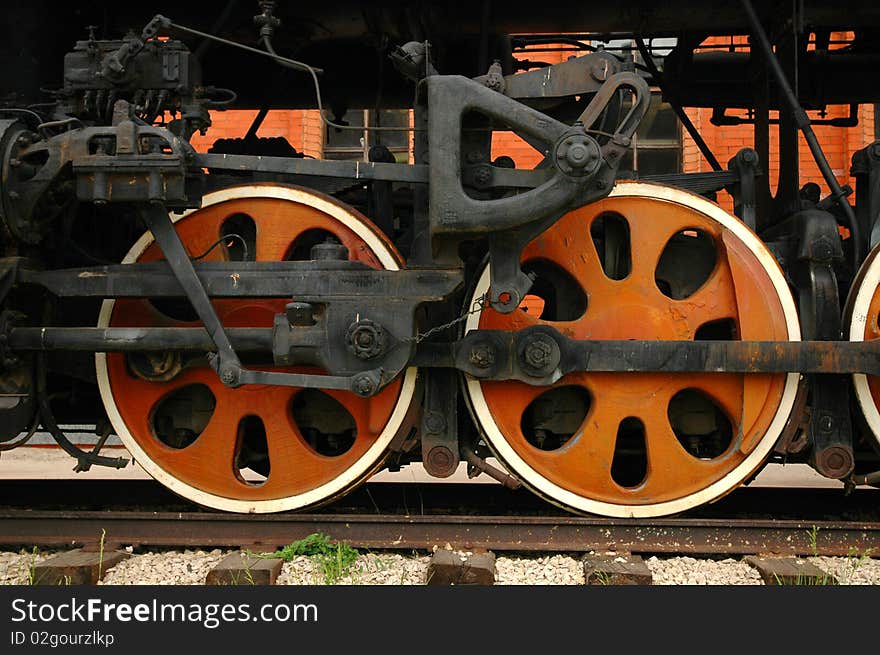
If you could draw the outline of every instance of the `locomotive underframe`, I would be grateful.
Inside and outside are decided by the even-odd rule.
[[[809,398],[810,412],[794,419],[777,446],[779,457],[804,458],[828,478],[849,479],[856,465],[849,385],[850,374],[880,375],[878,343],[842,341],[840,290],[865,254],[859,244],[841,242],[837,224],[848,223],[854,234],[871,235],[880,202],[880,143],[860,152],[855,170],[859,178],[856,211],[847,215],[846,189],[808,207],[797,204],[797,119],[780,112],[782,160],[780,191],[773,200],[759,162],[766,158],[770,106],[783,104],[784,84],[756,110],[756,151],[744,149],[723,170],[697,175],[666,176],[657,180],[705,194],[727,187],[735,197],[737,217],[764,237],[794,286],[805,342],[719,341],[577,340],[549,327],[510,331],[473,330],[453,341],[433,335],[462,321],[461,297],[472,280],[458,258],[462,243],[482,240],[493,280],[483,304],[503,314],[516,310],[534,281],[519,267],[523,248],[571,209],[605,198],[614,186],[620,162],[647,107],[649,89],[644,79],[604,52],[590,54],[554,68],[553,104],[537,109],[529,105],[547,91],[545,73],[504,76],[498,68],[473,79],[457,75],[436,75],[427,44],[416,72],[414,164],[317,161],[296,158],[195,153],[185,139],[199,120],[173,131],[137,124],[125,99],[113,102],[111,125],[87,126],[75,119],[62,126],[31,125],[21,118],[2,123],[3,220],[11,238],[23,246],[0,260],[0,304],[11,298],[0,320],[0,359],[4,379],[21,381],[4,396],[20,406],[14,422],[27,424],[34,404],[59,442],[69,448],[47,409],[43,375],[28,372],[56,352],[171,352],[206,356],[226,387],[259,384],[345,390],[369,399],[414,365],[423,371],[423,409],[419,427],[422,457],[429,473],[448,476],[464,457],[473,467],[488,467],[472,434],[459,435],[456,371],[479,380],[515,380],[546,387],[571,372],[756,373],[802,373],[801,405]],[[377,271],[348,261],[344,253],[318,253],[307,262],[194,263],[174,229],[169,213],[199,207],[202,195],[210,189],[262,180],[268,175],[277,182],[308,185],[330,179],[360,189],[390,212],[381,184],[411,187],[413,236],[406,271]],[[47,267],[34,252],[72,202],[115,206],[139,216],[163,252],[167,262],[81,267]],[[36,287],[58,299],[187,298],[205,328],[158,328],[68,327],[45,322],[27,294]],[[286,297],[294,299],[272,328],[224,328],[211,303],[212,298]],[[490,128],[503,126],[540,145],[547,165],[527,172],[488,161]],[[699,60],[676,62],[663,79],[676,103],[699,106],[702,90],[682,84],[688,65],[699,70]],[[262,353],[278,366],[318,365],[326,374],[262,371],[241,363],[243,353]],[[572,126],[554,117],[554,104],[583,95],[591,97]],[[631,108],[619,122],[605,120],[624,89],[632,95]],[[96,454],[70,451],[84,464],[118,464]],[[144,42],[169,21],[156,18],[141,35]],[[204,106],[194,94],[184,94],[196,117]],[[113,57],[134,48],[131,40],[114,43]],[[756,63],[728,60],[736,73]],[[788,65],[786,45],[784,34],[778,56]],[[724,107],[754,106],[731,99]]]

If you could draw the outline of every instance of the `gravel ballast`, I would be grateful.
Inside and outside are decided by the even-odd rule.
[[[284,563],[276,585],[424,585],[431,558],[426,553],[363,552],[343,575],[327,577],[317,557],[298,556]],[[102,585],[202,585],[210,569],[232,550],[197,550],[193,549],[135,553],[106,572]],[[739,558],[662,557],[651,556],[643,560],[653,574],[654,585],[763,585],[756,570]],[[521,555],[510,553],[498,553],[496,559],[496,585],[584,585],[583,558],[578,554]],[[850,557],[811,557],[807,560],[834,577],[843,585],[880,585],[880,559],[854,555]],[[51,556],[53,551],[0,551],[0,585],[27,585],[33,565]]]

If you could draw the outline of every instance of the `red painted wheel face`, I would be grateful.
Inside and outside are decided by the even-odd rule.
[[[376,445],[400,403],[402,381],[398,379],[373,398],[363,399],[349,392],[304,390],[298,388],[250,385],[231,390],[223,385],[203,358],[188,362],[181,372],[167,381],[147,380],[133,371],[132,360],[122,354],[106,355],[108,386],[120,420],[152,468],[184,490],[181,495],[227,510],[222,498],[255,503],[248,511],[272,511],[310,505],[344,491],[372,471],[381,460],[382,449],[376,455]],[[372,242],[385,252],[375,252],[362,236],[369,223],[347,207],[340,211],[348,225],[327,212],[327,203],[339,207],[333,200],[298,190],[295,201],[285,197],[239,197],[211,204],[180,219],[175,226],[187,250],[197,257],[233,228],[247,234],[249,259],[259,261],[307,258],[310,245],[330,235],[348,248],[349,258],[378,269],[400,261],[393,248],[370,226]],[[113,307],[108,324],[114,327],[199,326],[178,305],[139,299],[119,299]],[[274,315],[283,312],[290,298],[216,299],[213,304],[224,327],[271,327]],[[205,256],[201,261],[220,261],[243,251],[237,238],[231,238]],[[156,243],[150,243],[136,261],[147,262],[164,258]],[[264,362],[249,362],[254,369],[277,370]],[[320,372],[315,369],[288,368],[283,371]],[[260,501],[283,501],[282,505],[266,503]]]
[[[787,375],[580,373],[566,375],[549,388],[517,382],[470,382],[471,403],[499,457],[541,494],[575,509],[603,513],[601,507],[661,506],[693,497],[736,472],[757,448],[767,448],[768,431],[781,406]],[[626,196],[626,184],[620,194],[569,213],[527,246],[523,254],[523,268],[538,273],[534,288],[519,311],[504,315],[487,308],[479,316],[479,328],[517,330],[539,324],[550,324],[572,339],[657,340],[725,339],[789,340],[786,312],[765,265],[746,243],[710,216],[686,204],[640,195]],[[610,510],[611,515],[627,515],[626,511]]]

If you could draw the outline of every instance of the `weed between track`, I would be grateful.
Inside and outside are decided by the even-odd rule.
[[[350,572],[352,566],[356,561],[360,553],[357,549],[344,542],[333,542],[328,536],[321,533],[315,533],[285,546],[281,550],[271,553],[254,554],[263,558],[281,559],[290,562],[299,556],[306,556],[314,558],[317,562],[323,575],[326,584],[334,584]]]

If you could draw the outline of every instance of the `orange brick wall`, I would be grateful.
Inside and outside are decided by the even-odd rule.
[[[322,126],[317,110],[301,111],[297,110],[270,110],[256,134],[260,137],[284,137],[298,151],[314,157],[321,157],[323,146]],[[211,112],[212,125],[203,136],[198,134],[194,135],[192,142],[197,151],[206,151],[217,139],[230,138],[240,138],[245,135],[258,112],[254,110],[229,110]]]

